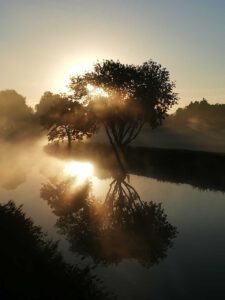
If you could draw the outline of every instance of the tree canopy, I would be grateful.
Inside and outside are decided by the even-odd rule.
[[[151,60],[140,65],[121,64],[120,61],[106,60],[101,63],[94,64],[94,71],[85,74],[81,76],[75,76],[71,78],[70,88],[73,92],[73,100],[83,104],[92,112],[98,123],[103,124],[110,140],[118,145],[126,145],[133,141],[140,132],[146,122],[153,128],[158,126],[166,116],[168,109],[177,102],[177,95],[174,91],[175,85],[170,79],[169,72],[159,64]]]
[[[60,97],[60,95],[58,94],[53,94],[52,92],[48,91],[46,91],[42,96],[39,103],[35,105],[36,113],[39,117],[41,117],[48,113],[48,112],[55,104]]]
[[[25,97],[19,94],[14,90],[5,90],[0,92],[0,135],[2,138],[9,139],[11,138],[27,136],[27,135],[31,136],[34,131],[34,127],[37,131],[37,126],[36,122],[35,117],[31,108],[26,104]]]
[[[85,137],[90,137],[95,130],[95,124],[92,119],[88,115],[84,107],[80,103],[76,101],[72,101],[68,96],[64,95],[59,95],[46,92],[41,99],[40,103],[36,106],[37,112],[39,116],[41,124],[48,130],[48,137],[49,141],[59,140],[63,140],[67,138],[69,147],[71,144],[72,140],[81,140]]]

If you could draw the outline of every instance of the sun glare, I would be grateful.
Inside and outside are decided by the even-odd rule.
[[[83,182],[87,179],[91,177],[93,174],[94,168],[92,164],[88,162],[77,162],[73,161],[73,162],[67,162],[64,168],[64,173],[72,177],[76,177],[78,180],[78,182]]]
[[[56,88],[55,89],[56,92],[63,92],[67,93],[69,91],[68,89],[68,85],[70,81],[71,76],[82,75],[87,72],[92,70],[93,68],[93,60],[89,59],[85,60],[87,61],[73,62],[69,61],[64,63],[61,68],[60,72],[56,78],[54,84]]]
[[[90,95],[94,97],[102,97],[107,98],[109,96],[108,93],[101,88],[96,87],[91,84],[87,84],[87,89]]]
[[[87,89],[89,93],[93,92],[94,88],[94,86],[90,84],[87,84]]]

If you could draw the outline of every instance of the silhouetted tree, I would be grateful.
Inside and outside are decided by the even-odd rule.
[[[27,218],[20,207],[17,208],[13,202],[9,202],[4,205],[0,204],[0,235],[1,239],[0,256],[0,298],[8,300],[15,299],[79,299],[83,300],[96,299],[113,299],[105,290],[102,285],[97,284],[98,278],[91,273],[90,267],[78,268],[80,267],[70,265],[64,262],[63,258],[57,249],[57,244],[47,239],[40,227],[35,226],[30,218]]]
[[[5,90],[0,92],[0,137],[7,139],[21,138],[34,135],[35,131],[38,132],[38,128],[36,120],[33,112],[31,108],[26,105],[25,98],[13,90]]]
[[[90,137],[95,130],[95,123],[88,115],[84,107],[76,101],[74,102],[64,95],[55,95],[50,93],[46,93],[42,98],[40,103],[37,107],[37,112],[39,115],[42,124],[48,131],[48,140],[50,141],[59,140],[63,141],[66,137],[68,141],[68,145],[70,148],[72,140],[81,140],[85,137]]]
[[[58,94],[53,94],[52,92],[48,91],[46,91],[41,98],[39,103],[35,105],[36,114],[37,114],[39,118],[40,118],[45,115],[49,113],[48,112],[55,104],[60,98],[60,95]]]
[[[175,84],[169,80],[169,72],[159,64],[150,60],[140,65],[133,65],[123,64],[110,60],[106,60],[101,63],[95,64],[93,72],[89,72],[82,76],[76,76],[72,77],[70,87],[73,92],[73,99],[82,103],[88,107],[94,114],[98,122],[104,125],[107,134],[111,143],[114,143],[119,146],[126,145],[133,141],[140,132],[145,123],[149,123],[152,128],[157,127],[165,117],[168,110],[177,100],[177,96],[173,91]],[[94,91],[90,92],[90,87]]]

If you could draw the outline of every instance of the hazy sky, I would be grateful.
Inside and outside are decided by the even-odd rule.
[[[141,63],[151,58],[166,67],[170,72],[172,79],[176,81],[177,89],[180,95],[180,105],[182,106],[193,100],[199,100],[205,97],[212,103],[225,103],[225,0],[100,0],[0,0],[0,89],[12,88],[27,97],[27,102],[32,105],[38,102],[44,91],[49,90],[56,92],[64,91],[70,74],[90,68],[91,64],[98,59],[117,59],[125,63]]]

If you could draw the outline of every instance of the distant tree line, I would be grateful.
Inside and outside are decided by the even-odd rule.
[[[178,108],[175,114],[174,113],[168,121],[174,122],[175,124],[179,123],[183,126],[188,126],[192,124],[197,126],[201,128],[216,130],[225,130],[225,104],[209,104],[206,99],[203,98],[201,101],[190,102],[190,104],[183,108]]]

